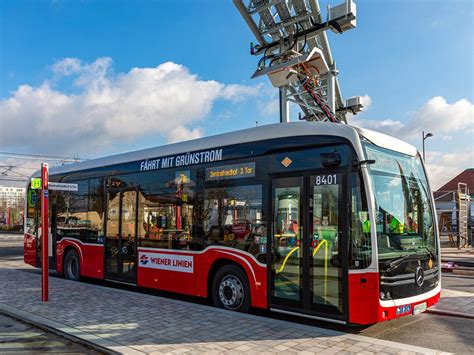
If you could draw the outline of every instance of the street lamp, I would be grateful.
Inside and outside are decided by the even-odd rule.
[[[423,157],[423,161],[425,161],[425,140],[428,138],[432,137],[434,135],[431,133],[427,133],[426,136],[423,130],[422,135],[422,149]]]

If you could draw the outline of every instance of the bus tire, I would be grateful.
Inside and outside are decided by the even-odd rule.
[[[212,293],[214,305],[217,307],[245,313],[249,311],[250,307],[250,289],[246,274],[242,269],[234,265],[226,265],[217,271],[213,281]]]
[[[75,281],[79,281],[80,277],[80,260],[79,256],[75,250],[70,250],[66,255],[64,263],[64,274],[66,279]]]

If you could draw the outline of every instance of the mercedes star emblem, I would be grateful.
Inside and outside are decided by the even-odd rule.
[[[423,285],[424,281],[424,274],[422,269],[419,265],[416,269],[415,274],[415,283],[416,283],[418,287],[421,287]]]

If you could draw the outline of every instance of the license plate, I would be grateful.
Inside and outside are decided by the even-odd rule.
[[[427,307],[427,303],[425,302],[414,306],[413,309],[413,315],[415,315],[423,312],[426,311]]]

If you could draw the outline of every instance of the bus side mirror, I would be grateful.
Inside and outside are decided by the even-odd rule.
[[[339,166],[341,163],[341,158],[339,154],[340,153],[336,153],[332,152],[333,153],[320,153],[321,160],[324,167],[328,167]]]

